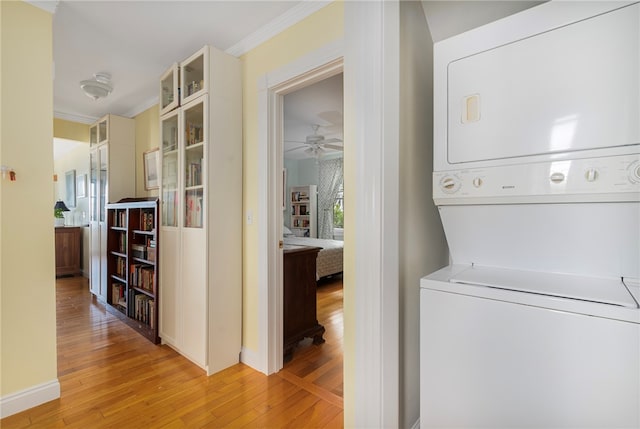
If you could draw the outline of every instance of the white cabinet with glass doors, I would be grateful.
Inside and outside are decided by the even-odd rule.
[[[135,196],[135,129],[134,120],[109,114],[99,120],[90,127],[90,165],[89,180],[90,216],[89,224],[90,228],[90,291],[101,300],[106,301],[108,284],[107,274],[107,237],[106,204],[110,202],[116,202],[122,198]]]
[[[212,47],[206,46],[180,64],[180,105],[160,118],[162,172],[161,189],[161,216],[160,239],[164,244],[160,272],[163,287],[160,302],[160,336],[162,340],[211,374],[217,372],[238,362],[241,343],[242,244],[242,112],[241,71],[238,59]]]

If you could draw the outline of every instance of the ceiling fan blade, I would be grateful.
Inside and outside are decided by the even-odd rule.
[[[336,138],[329,138],[331,139],[327,139],[323,140],[323,143],[338,143],[343,142],[343,140]]]
[[[329,144],[324,145],[325,148],[333,149],[335,150],[342,151],[345,149],[341,146],[340,146]]]
[[[285,153],[295,151],[306,147],[308,146],[297,146],[299,147],[292,148],[284,151]]]
[[[282,141],[285,143],[291,143],[306,144],[306,141],[299,141],[287,140]]]

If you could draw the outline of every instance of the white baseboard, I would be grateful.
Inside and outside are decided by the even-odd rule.
[[[240,361],[244,364],[262,373],[266,374],[264,366],[262,361],[256,352],[242,347],[240,355]]]
[[[420,420],[418,417],[418,419],[414,424],[411,429],[420,429]]]
[[[0,418],[4,418],[44,403],[60,398],[60,386],[59,382],[56,378],[55,380],[34,386],[27,389],[4,396],[0,398]]]

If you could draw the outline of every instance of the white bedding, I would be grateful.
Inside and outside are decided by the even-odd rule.
[[[339,273],[343,271],[343,241],[324,239],[320,239],[304,237],[284,237],[284,244],[320,247],[323,249],[318,254],[316,263],[317,279],[333,274]]]

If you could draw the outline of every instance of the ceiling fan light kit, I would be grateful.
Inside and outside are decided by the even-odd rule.
[[[111,81],[111,74],[104,72],[94,73],[94,79],[84,80],[80,82],[80,86],[86,95],[94,100],[106,97],[112,92],[113,88]]]

